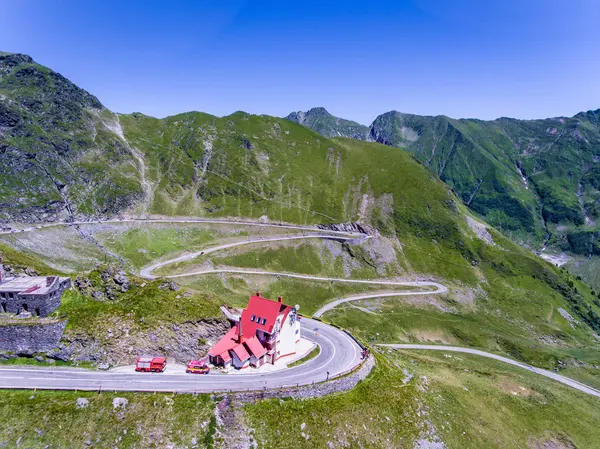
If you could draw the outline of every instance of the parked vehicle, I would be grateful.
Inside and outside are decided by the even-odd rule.
[[[165,371],[167,362],[166,358],[162,357],[139,357],[137,361],[135,370],[138,372],[161,372]]]
[[[201,374],[208,374],[210,371],[210,369],[206,362],[202,361],[195,360],[191,360],[188,364],[186,369],[186,373]]]

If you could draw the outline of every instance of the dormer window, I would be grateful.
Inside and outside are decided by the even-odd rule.
[[[251,321],[254,322],[256,317],[257,316],[253,315],[251,317]]]
[[[267,320],[265,319],[267,318],[262,318],[262,325],[265,325]]]

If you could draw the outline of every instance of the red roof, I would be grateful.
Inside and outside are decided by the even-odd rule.
[[[247,351],[243,343],[242,344],[238,344],[231,349],[242,362],[250,358],[250,356]]]
[[[222,354],[232,349],[238,344],[237,339],[237,327],[232,327],[219,341],[209,350],[209,355],[214,357],[219,356],[223,357],[225,359]]]
[[[255,336],[257,330],[262,330],[268,333],[272,333],[275,322],[281,312],[289,313],[291,307],[282,303],[258,296],[251,296],[247,308],[242,312],[241,319],[242,329],[243,335],[249,337]]]
[[[256,336],[244,341],[244,343],[249,351],[254,357],[259,358],[267,352],[266,349],[260,342]]]
[[[22,292],[22,294],[32,293],[40,288],[41,287],[37,285],[29,288]]]
[[[228,350],[220,354],[219,356],[223,359],[224,363],[226,363],[231,360],[231,357]]]
[[[232,350],[241,361],[245,361],[250,357],[249,353],[258,358],[259,358],[267,352],[256,336],[258,329],[268,333],[272,333],[276,321],[279,315],[283,314],[285,320],[292,308],[285,304],[258,296],[251,296],[247,308],[242,312],[240,321],[237,326],[230,329],[209,351],[209,355],[213,357],[220,356],[226,362],[231,358],[229,352]],[[239,344],[239,329],[241,327],[244,338],[243,342]]]

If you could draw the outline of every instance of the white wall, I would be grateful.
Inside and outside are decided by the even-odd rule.
[[[295,323],[291,325],[291,312],[282,324],[277,345],[277,349],[279,353],[278,357],[292,353],[296,353],[296,341],[300,336],[296,334],[296,330],[299,329],[299,324],[297,318]]]

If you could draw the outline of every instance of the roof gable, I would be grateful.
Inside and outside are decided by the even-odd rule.
[[[243,362],[250,358],[250,356],[244,345],[245,344],[238,344],[232,348],[232,350],[241,362]]]
[[[272,333],[277,317],[283,312],[289,312],[290,306],[282,303],[258,296],[251,296],[247,308],[242,312],[241,321],[243,335],[249,337],[256,335],[256,330],[261,330],[268,333]]]
[[[231,350],[234,346],[238,344],[237,339],[237,327],[233,327],[209,350],[209,355],[214,357],[218,356],[227,351]]]
[[[256,336],[244,341],[244,343],[249,351],[254,357],[259,358],[267,352],[266,348],[262,345]]]

